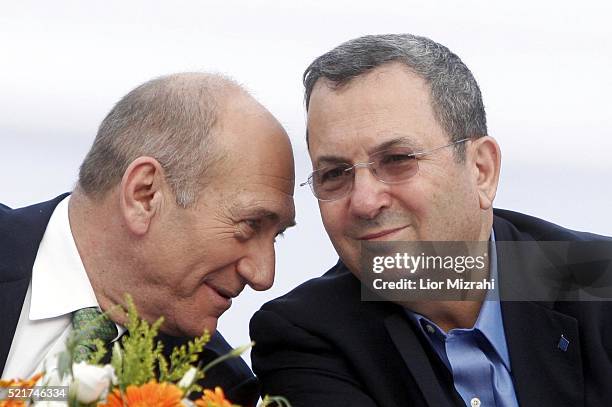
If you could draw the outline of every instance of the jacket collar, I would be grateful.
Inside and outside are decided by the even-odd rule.
[[[579,340],[578,321],[574,318],[554,310],[555,301],[503,301],[501,305],[503,322],[509,351],[513,379],[519,404],[524,407],[533,407],[546,405],[565,406],[584,406],[584,382]],[[528,256],[513,256],[508,246],[497,245],[499,279],[517,278],[534,266]],[[518,230],[515,225],[501,216],[494,216],[494,229],[497,242],[510,241],[524,241],[535,240],[540,237]],[[570,344],[564,352],[559,346],[562,335]]]
[[[566,406],[584,406],[584,382],[579,340],[578,324],[576,319],[553,310],[554,302],[515,302],[501,302],[502,315],[517,398],[521,406],[532,407],[547,405]],[[407,319],[401,307],[397,307],[395,312],[385,316],[385,325],[389,335],[428,403],[432,406],[450,406],[456,403],[443,388],[425,348],[418,338],[414,328]],[[500,216],[494,216],[494,230],[497,242],[535,240],[530,234],[519,231],[511,222]],[[498,269],[500,273],[511,273],[517,262],[506,253],[498,251]],[[561,350],[558,346],[562,334],[570,343],[566,351]]]
[[[32,269],[39,246],[52,213],[59,202],[69,194],[63,194],[52,200],[24,208],[14,209],[0,208],[0,256],[1,260],[0,267],[0,306],[4,317],[0,321],[0,331],[4,333],[0,337],[0,371],[3,371],[18,321],[25,296],[31,277]]]

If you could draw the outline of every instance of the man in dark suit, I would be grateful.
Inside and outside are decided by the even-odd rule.
[[[150,321],[165,317],[161,330],[167,345],[217,329],[217,320],[247,284],[258,291],[270,288],[274,277],[274,237],[294,223],[293,190],[293,159],[288,136],[271,114],[235,83],[217,75],[191,73],[166,76],[143,84],[121,99],[102,123],[92,147],[82,165],[76,190],[44,203],[20,209],[0,208],[0,305],[2,309],[0,348],[0,370],[3,378],[26,377],[46,366],[61,349],[72,327],[72,315],[87,308],[111,309],[113,304],[125,304],[125,293],[131,294],[141,316]],[[258,397],[256,380],[242,360],[233,360],[211,370],[204,385],[222,384],[232,402],[253,405]],[[206,362],[231,350],[221,335],[216,333],[202,356]],[[111,313],[111,318],[121,330],[125,315]]]
[[[318,58],[305,71],[308,147],[314,171],[307,181],[318,200],[323,223],[341,261],[321,277],[306,282],[288,294],[263,306],[251,320],[251,337],[257,344],[252,353],[253,366],[265,393],[283,394],[296,406],[324,405],[329,406],[601,406],[612,400],[612,307],[609,302],[556,301],[560,298],[577,300],[576,281],[593,283],[610,271],[610,238],[570,231],[536,218],[493,208],[501,162],[499,145],[487,133],[485,113],[478,84],[462,61],[445,47],[426,38],[409,35],[379,35],[350,40]],[[488,259],[485,278],[502,282],[502,288],[469,291],[471,301],[418,298],[407,292],[399,301],[363,301],[363,286],[368,285],[370,270],[362,266],[364,248],[390,241],[484,242]],[[533,269],[537,282],[562,282],[534,292],[540,295],[528,298]],[[583,242],[600,242],[595,259],[584,258]],[[547,249],[543,241],[567,241],[566,247]],[[529,249],[540,255],[528,257]]]

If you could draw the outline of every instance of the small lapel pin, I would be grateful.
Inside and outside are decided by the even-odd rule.
[[[568,339],[563,336],[565,335],[561,335],[557,346],[558,348],[559,349],[564,352],[567,351],[569,344],[570,343]]]

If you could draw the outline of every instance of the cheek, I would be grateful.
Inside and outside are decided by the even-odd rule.
[[[454,218],[456,214],[456,198],[454,188],[446,179],[429,179],[424,177],[403,185],[398,185],[392,190],[394,201],[394,205],[398,205],[397,210],[410,218],[411,228],[408,235],[404,236],[407,240],[445,240],[445,233],[454,229]]]
[[[422,203],[421,218],[424,223],[422,232],[429,237],[441,240],[464,240],[471,235],[471,231],[476,225],[478,219],[478,199],[472,187],[461,178],[460,173],[453,177],[449,177],[448,182],[441,182],[430,189],[427,201]]]
[[[322,221],[325,229],[329,236],[333,239],[342,235],[343,229],[346,225],[346,211],[344,210],[340,199],[340,201],[327,202],[319,203],[319,207]]]
[[[206,275],[224,271],[229,269],[233,269],[235,264],[237,263],[242,256],[243,251],[240,245],[236,244],[227,244],[221,243],[200,259],[199,266],[203,275]]]
[[[398,205],[400,210],[409,214],[412,222],[417,227],[421,219],[426,218],[431,211],[432,203],[437,202],[439,199],[434,189],[428,188],[425,184],[413,183],[412,184],[400,185],[395,186],[391,191],[394,203],[394,205]]]
[[[349,269],[354,271],[359,269],[359,261],[360,245],[358,241],[346,237],[345,232],[350,226],[351,219],[348,214],[348,210],[342,205],[342,200],[319,204],[321,216],[325,229],[336,252]]]
[[[183,267],[180,273],[176,272],[174,280],[176,289],[181,291],[183,295],[190,295],[199,288],[203,280],[233,271],[236,264],[242,255],[242,251],[239,245],[235,243],[220,241],[216,246],[212,247],[201,248],[200,251],[195,250],[191,253],[185,253],[183,257],[177,260]]]

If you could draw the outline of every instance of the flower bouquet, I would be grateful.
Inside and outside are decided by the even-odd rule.
[[[107,407],[165,407],[186,406],[209,407],[238,407],[226,398],[222,388],[203,389],[198,383],[212,367],[230,358],[238,357],[253,344],[240,347],[216,359],[204,366],[198,365],[198,356],[210,338],[208,331],[184,345],[175,347],[167,359],[163,354],[163,344],[155,339],[163,321],[163,317],[151,324],[139,317],[131,297],[127,296],[127,310],[121,310],[126,313],[128,334],[123,336],[113,344],[109,363],[101,363],[108,356],[105,344],[99,339],[85,340],[75,331],[68,338],[65,351],[58,356],[56,368],[39,373],[26,380],[0,380],[0,407],[34,406]],[[291,407],[286,398],[265,396],[259,407],[271,406]],[[79,352],[85,341],[90,353],[83,359]],[[189,397],[201,394],[195,401]],[[102,314],[97,318],[108,318]]]

